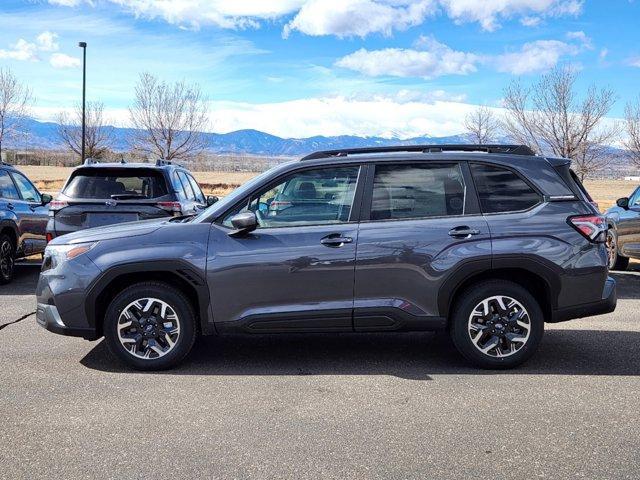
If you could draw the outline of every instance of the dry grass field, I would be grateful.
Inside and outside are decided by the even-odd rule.
[[[257,174],[253,172],[224,172],[220,171],[202,172],[195,171],[193,174],[202,187],[206,194],[221,196],[225,195]],[[633,182],[622,180],[587,180],[584,185],[598,203],[602,211],[614,205],[616,199],[630,194],[637,185]],[[70,167],[38,166],[20,166],[19,168],[31,178],[40,190],[47,193],[56,194],[62,186],[72,170]]]

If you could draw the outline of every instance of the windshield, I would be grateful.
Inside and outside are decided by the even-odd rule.
[[[67,197],[87,199],[154,199],[168,194],[166,182],[162,173],[151,169],[111,168],[102,168],[98,169],[84,169],[76,170],[63,192]]]

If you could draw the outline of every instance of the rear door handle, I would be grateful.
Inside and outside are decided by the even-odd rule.
[[[470,228],[465,226],[457,227],[451,229],[448,233],[448,235],[455,238],[468,238],[471,236],[479,235],[481,233],[479,230]]]
[[[7,205],[6,205],[8,209],[12,210],[14,209],[14,205],[11,203],[7,203]]]
[[[328,247],[336,248],[341,247],[345,244],[354,242],[351,237],[345,237],[339,234],[331,234],[324,237],[320,240],[320,243]]]

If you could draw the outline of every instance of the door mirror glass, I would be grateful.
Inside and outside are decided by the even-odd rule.
[[[252,212],[243,212],[235,215],[231,218],[231,223],[236,230],[230,234],[233,235],[245,233],[248,233],[256,229],[258,225],[257,216]]]
[[[207,195],[206,200],[207,206],[210,206],[217,202],[220,199],[216,196],[210,196],[212,195],[208,196]]]
[[[629,208],[629,198],[627,197],[621,197],[623,198],[619,198],[616,202],[617,206],[626,210],[627,209]]]
[[[48,204],[52,201],[53,197],[51,195],[47,194],[42,194],[41,197],[41,202],[43,206]]]

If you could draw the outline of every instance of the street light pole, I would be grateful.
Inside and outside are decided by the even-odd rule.
[[[85,157],[85,139],[86,117],[85,111],[86,99],[86,52],[87,42],[79,42],[78,46],[83,49],[83,69],[82,92],[82,127],[81,150],[81,161],[84,165]]]

